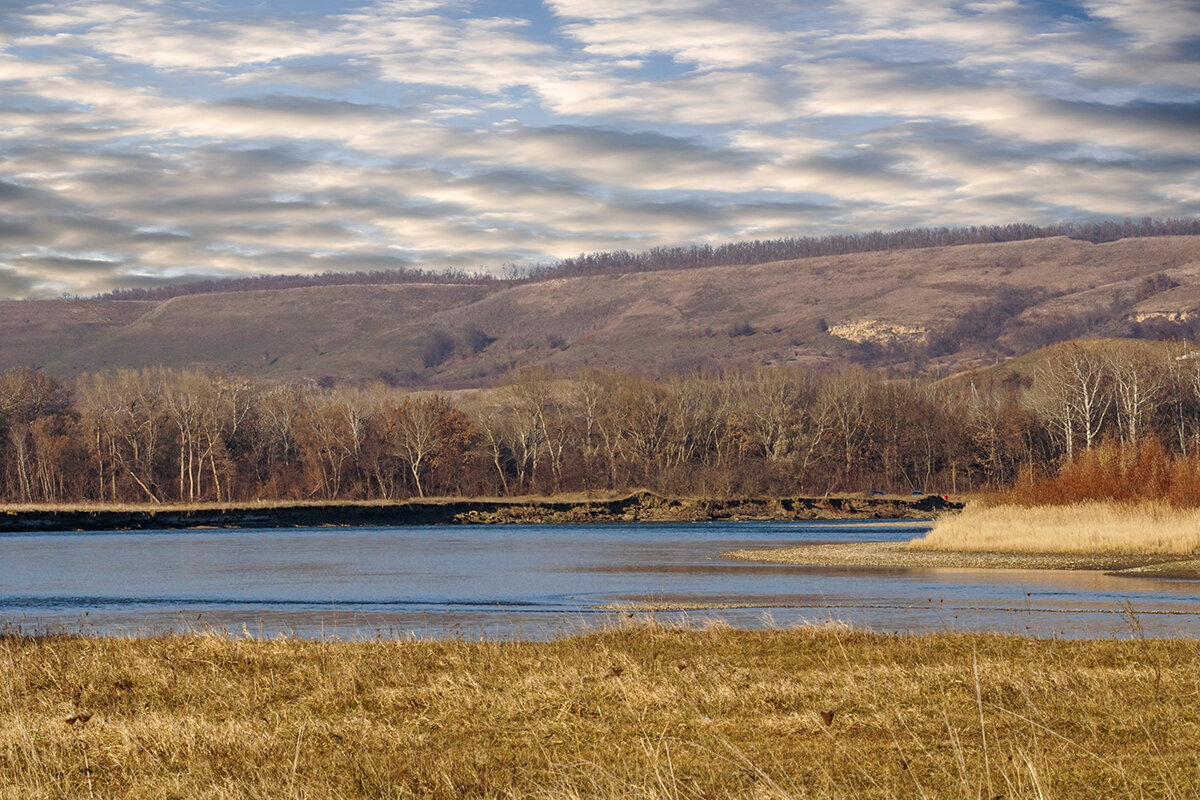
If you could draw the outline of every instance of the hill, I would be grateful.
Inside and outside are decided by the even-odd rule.
[[[1162,236],[1093,243],[1065,237],[843,255],[745,265],[583,276],[514,284],[501,282],[330,286],[178,296],[164,301],[109,299],[0,302],[0,368],[26,364],[63,378],[106,367],[158,365],[222,369],[254,376],[346,380],[379,378],[404,385],[452,388],[485,384],[514,365],[535,364],[574,369],[590,365],[652,372],[769,363],[800,363],[831,367],[859,362],[906,371],[955,370],[1030,351],[1054,341],[1085,335],[1190,337],[1200,318],[1200,236]]]
[[[1046,369],[1053,369],[1056,363],[1080,353],[1098,356],[1120,352],[1134,357],[1141,363],[1167,363],[1186,354],[1194,354],[1196,346],[1189,343],[1181,345],[1178,341],[1161,341],[1097,337],[1060,342],[987,365],[963,370],[946,377],[943,383],[954,385],[973,385],[978,389],[1002,387],[1030,387],[1039,373]]]

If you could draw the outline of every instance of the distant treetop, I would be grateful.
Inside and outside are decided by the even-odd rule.
[[[342,285],[377,285],[423,283],[450,284],[493,284],[499,286],[565,277],[739,265],[837,255],[959,245],[1010,242],[1062,236],[1097,243],[1133,237],[1200,235],[1200,219],[1158,219],[1144,218],[1139,220],[1109,221],[1040,226],[1018,223],[999,226],[920,228],[850,234],[737,242],[717,246],[703,245],[652,248],[638,253],[621,250],[584,254],[545,265],[526,268],[505,267],[503,279],[485,273],[460,271],[438,272],[421,269],[219,278],[148,288],[116,289],[96,299],[127,300],[164,300],[184,295]]]
[[[418,269],[400,269],[396,270],[348,272],[327,272],[315,274],[267,275],[244,277],[217,278],[146,288],[132,288],[116,289],[108,293],[97,295],[95,299],[124,300],[146,300],[159,301],[186,295],[344,285],[377,285],[427,283],[448,284],[502,283],[490,275],[460,271],[436,272]]]

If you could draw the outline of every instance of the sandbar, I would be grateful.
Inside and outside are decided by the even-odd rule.
[[[928,568],[1094,570],[1122,576],[1168,578],[1200,580],[1200,560],[1193,556],[1121,554],[974,552],[951,551],[922,551],[906,549],[906,542],[868,542],[856,543],[823,544],[783,548],[733,550],[723,553],[724,557],[755,562],[815,566],[852,566]]]

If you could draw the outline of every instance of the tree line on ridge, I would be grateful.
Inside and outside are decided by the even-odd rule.
[[[624,250],[590,253],[535,266],[504,265],[500,278],[483,269],[439,271],[412,268],[355,272],[328,272],[310,275],[272,275],[209,279],[155,287],[114,289],[98,299],[160,301],[183,295],[323,286],[428,283],[452,284],[483,283],[501,287],[512,283],[549,280],[562,277],[742,265],[825,256],[958,245],[1000,243],[1062,236],[1097,243],[1132,237],[1200,235],[1200,220],[1143,218],[1040,226],[1020,223],[1006,225],[926,228],[736,242],[716,246],[698,245],[653,248],[636,253]]]

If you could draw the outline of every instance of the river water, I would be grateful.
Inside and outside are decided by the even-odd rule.
[[[926,532],[929,523],[821,522],[538,525],[95,532],[0,535],[0,630],[28,633],[59,632],[129,635],[214,629],[232,635],[367,638],[547,638],[645,617],[702,626],[718,619],[740,627],[841,623],[888,632],[967,630],[1061,637],[1200,636],[1200,583],[1147,578],[1117,578],[1093,572],[778,566],[723,559],[724,550],[832,542],[905,540]],[[629,603],[720,605],[728,608],[676,611],[614,611],[603,606]]]

